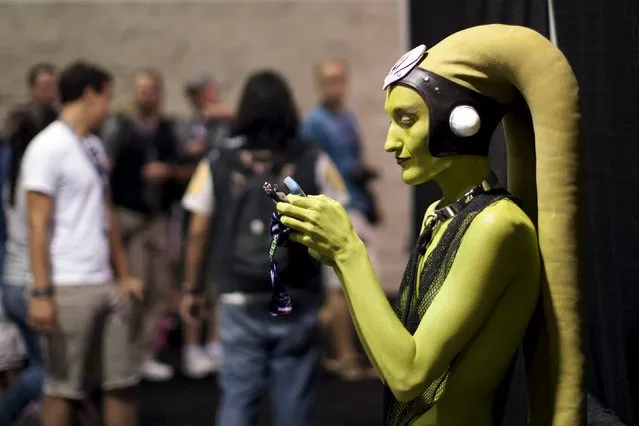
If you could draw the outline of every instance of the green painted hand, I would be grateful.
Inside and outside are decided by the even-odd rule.
[[[302,197],[289,194],[287,198],[290,203],[277,203],[277,210],[282,216],[281,220],[284,225],[292,229],[291,240],[308,247],[310,255],[322,263],[331,265],[345,261],[361,241],[354,230],[346,211],[340,203],[324,195]]]

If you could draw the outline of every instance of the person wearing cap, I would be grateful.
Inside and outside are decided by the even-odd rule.
[[[188,154],[201,157],[209,149],[217,145],[222,141],[226,140],[229,135],[230,123],[234,118],[235,114],[232,109],[221,104],[219,97],[219,84],[214,78],[206,73],[189,82],[185,86],[185,95],[193,111],[191,120],[189,120],[189,135],[185,149]]]
[[[192,117],[186,123],[182,130],[183,152],[185,162],[192,165],[194,172],[199,162],[210,149],[218,147],[230,139],[231,122],[235,116],[234,111],[220,103],[219,86],[215,78],[207,74],[202,74],[185,85],[184,92],[188,102],[192,109]],[[216,370],[221,360],[222,353],[218,341],[218,330],[215,319],[217,315],[217,304],[214,296],[210,296],[205,299],[198,300],[198,306],[203,307],[208,306],[212,309],[202,310],[202,317],[208,319],[208,327],[209,331],[208,342],[204,347],[200,346],[201,323],[188,323],[184,325],[184,371],[190,378],[201,378]],[[191,214],[187,209],[183,212],[182,231],[181,238],[185,241]]]

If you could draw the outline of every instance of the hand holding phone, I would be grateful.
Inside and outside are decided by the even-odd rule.
[[[278,185],[266,182],[263,184],[263,188],[266,193],[275,203],[282,202],[286,203],[290,202],[286,199],[286,194],[280,191]],[[293,179],[289,175],[284,179],[284,183],[287,188],[292,194],[300,196],[306,196],[306,195],[298,183]]]
[[[292,303],[285,284],[278,279],[278,271],[275,259],[275,253],[278,247],[287,245],[289,235],[292,230],[281,223],[281,214],[274,211],[271,215],[270,227],[271,243],[268,254],[270,263],[270,274],[273,291],[271,302],[269,304],[269,310],[272,316],[276,316],[292,312]],[[278,185],[265,182],[263,188],[266,194],[276,203],[282,202],[289,203],[284,192],[279,191]],[[306,196],[299,185],[289,176],[284,179],[284,184],[293,195]]]
[[[288,203],[286,196],[283,192],[279,191],[278,185],[266,182],[262,185],[265,192],[273,201],[275,203],[281,202]]]

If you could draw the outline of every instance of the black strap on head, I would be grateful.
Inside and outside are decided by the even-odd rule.
[[[429,126],[428,147],[431,154],[435,157],[440,157],[454,155],[470,155],[487,156],[492,135],[507,110],[506,106],[500,104],[495,100],[458,84],[448,79],[418,66],[428,53],[425,46],[421,45],[407,53],[395,64],[384,81],[384,90],[393,85],[402,85],[410,88],[418,92],[429,108],[430,121]],[[451,122],[451,114],[460,106],[467,106],[473,108],[479,116],[479,129],[473,134],[469,136],[460,136],[456,134]]]

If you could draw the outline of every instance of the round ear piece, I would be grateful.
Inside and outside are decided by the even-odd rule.
[[[473,107],[466,105],[462,105],[454,108],[449,117],[449,126],[454,134],[460,137],[469,137],[474,135],[479,131],[481,124],[481,120],[477,111]]]

